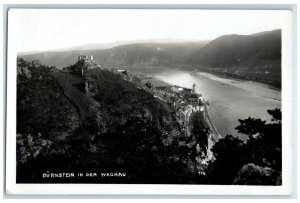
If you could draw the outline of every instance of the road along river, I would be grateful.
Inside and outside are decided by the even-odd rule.
[[[202,94],[205,99],[209,101],[209,112],[212,120],[219,132],[223,137],[228,134],[234,135],[246,140],[246,136],[238,133],[234,128],[239,125],[238,119],[244,119],[249,117],[249,116],[265,120],[270,121],[271,117],[267,112],[268,109],[281,108],[281,91],[273,89],[265,85],[253,82],[237,80],[233,79],[221,78],[211,74],[200,72],[173,70],[165,70],[159,73],[157,72],[151,74],[154,78],[173,85],[178,85],[183,87],[192,88],[193,83],[196,83],[196,92]]]

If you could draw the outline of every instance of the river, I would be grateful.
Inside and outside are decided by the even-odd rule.
[[[187,71],[175,70],[164,70],[166,71],[150,74],[157,79],[173,85],[178,85],[183,87],[192,88],[194,82],[196,85],[195,92],[202,94],[209,103],[209,112],[212,120],[219,132],[223,137],[228,134],[240,137],[241,139],[245,139],[248,137],[238,133],[234,128],[239,125],[238,119],[244,119],[249,117],[249,116],[265,120],[270,121],[271,117],[267,112],[268,109],[281,108],[281,91],[273,89],[265,85],[253,82],[232,79],[222,78],[208,73]]]

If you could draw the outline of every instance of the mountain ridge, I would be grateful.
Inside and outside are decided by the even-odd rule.
[[[221,36],[208,42],[153,43],[140,43],[126,44],[107,49],[89,50],[78,50],[58,52],[53,51],[19,56],[29,61],[38,60],[47,65],[62,67],[66,67],[76,62],[79,54],[88,55],[93,55],[95,62],[105,68],[111,68],[116,67],[129,69],[131,68],[142,71],[150,67],[158,67],[162,69],[165,67],[176,69],[191,70],[198,70],[213,73],[227,77],[231,77],[260,82],[265,83],[277,88],[281,88],[281,29],[256,33],[249,35],[240,35],[234,34]]]
[[[193,64],[197,63],[202,65],[211,66],[218,66],[222,65],[225,66],[232,65],[240,63],[245,63],[251,59],[276,59],[281,58],[281,30],[274,30],[272,31],[262,32],[249,35],[238,35],[234,34],[230,35],[226,35],[219,37],[212,41],[207,44],[199,50],[189,59]]]

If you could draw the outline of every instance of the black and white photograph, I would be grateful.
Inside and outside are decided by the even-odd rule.
[[[14,159],[15,184],[46,185],[64,184],[131,185],[192,185],[210,186],[214,185],[255,186],[284,186],[284,179],[291,176],[283,171],[290,149],[282,146],[290,136],[284,131],[285,113],[283,99],[290,101],[289,93],[284,91],[285,72],[288,79],[292,66],[283,60],[290,60],[288,45],[290,45],[290,30],[291,12],[284,10],[139,9],[10,9],[8,16],[9,29],[8,39],[13,32],[14,61],[10,69],[14,69],[15,99],[15,134],[12,140]]]

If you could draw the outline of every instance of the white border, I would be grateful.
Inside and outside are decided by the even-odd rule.
[[[282,98],[283,126],[283,140],[282,144],[283,156],[283,186],[232,186],[196,185],[174,185],[118,184],[40,184],[15,184],[16,170],[16,141],[16,115],[16,60],[17,52],[13,37],[16,33],[14,25],[15,24],[13,16],[11,16],[12,10],[9,13],[8,36],[7,78],[7,124],[6,145],[7,149],[6,154],[6,192],[9,194],[84,194],[129,195],[129,194],[138,195],[217,195],[290,195],[292,190],[292,100],[292,16],[290,11],[287,11],[288,18],[286,26],[282,28],[282,80]]]

